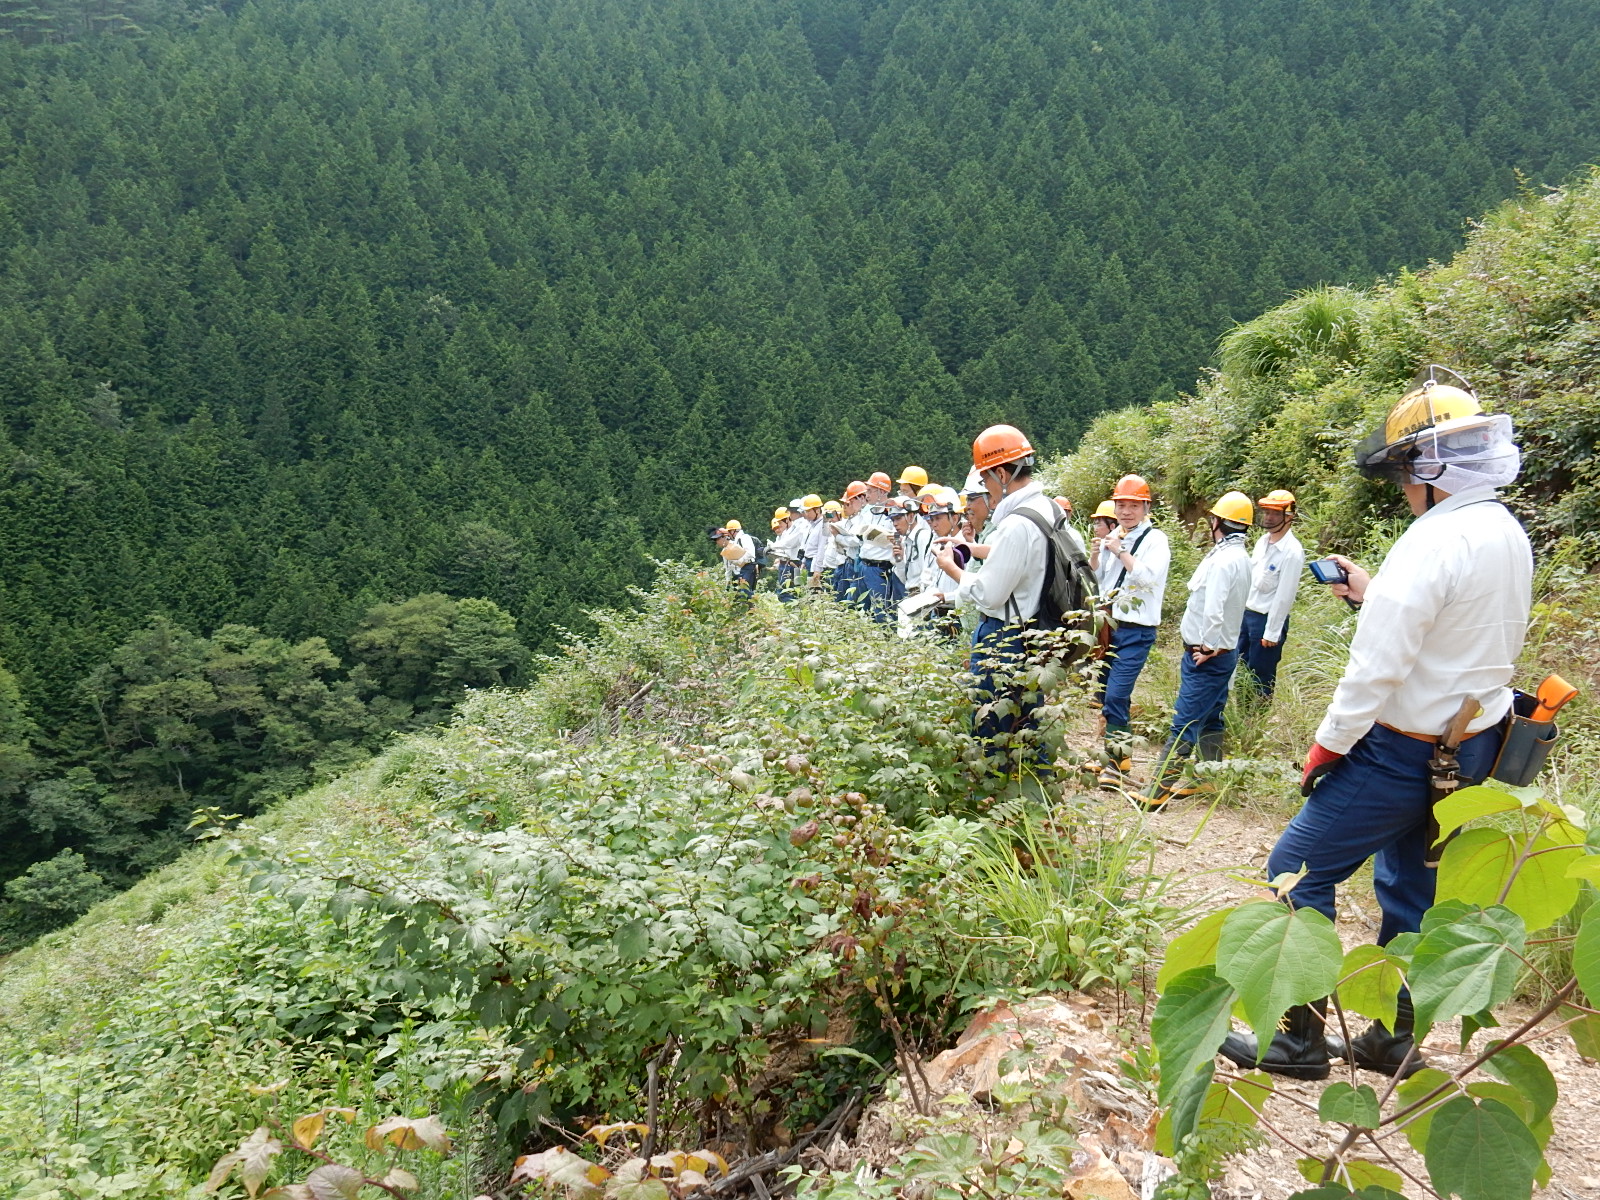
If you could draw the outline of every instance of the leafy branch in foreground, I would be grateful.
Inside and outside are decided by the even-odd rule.
[[[1315,1109],[1321,1122],[1341,1127],[1331,1153],[1313,1153],[1277,1129],[1266,1108],[1273,1089],[1263,1074],[1217,1076],[1214,1057],[1234,1012],[1242,1013],[1264,1047],[1290,1007],[1329,998],[1329,1018],[1349,1039],[1348,1016],[1354,1013],[1392,1026],[1403,987],[1411,993],[1418,1045],[1435,1025],[1459,1018],[1463,1057],[1477,1031],[1502,1025],[1497,1010],[1511,999],[1524,972],[1537,970],[1528,954],[1529,934],[1552,926],[1576,907],[1584,884],[1600,881],[1600,853],[1581,813],[1543,798],[1538,789],[1464,788],[1436,808],[1445,847],[1438,875],[1437,896],[1416,933],[1402,934],[1383,947],[1359,946],[1345,954],[1329,920],[1315,912],[1260,899],[1208,916],[1169,945],[1151,1032],[1161,1065],[1159,1148],[1174,1154],[1184,1173],[1164,1186],[1166,1197],[1209,1197],[1207,1182],[1186,1167],[1186,1151],[1219,1124],[1261,1128],[1298,1151],[1300,1172],[1315,1186],[1292,1200],[1396,1196],[1408,1182],[1427,1195],[1472,1200],[1510,1200],[1550,1181],[1545,1153],[1559,1096],[1554,1075],[1529,1044],[1565,1028],[1584,1046],[1600,1035],[1600,1013],[1574,997],[1600,995],[1600,911],[1591,905],[1578,921],[1570,978],[1546,979],[1549,1000],[1452,1072],[1405,1062],[1380,1090],[1351,1076],[1326,1086]],[[1394,1153],[1397,1136],[1422,1156],[1429,1180],[1420,1179]],[[1293,878],[1279,882],[1280,899],[1292,901]]]

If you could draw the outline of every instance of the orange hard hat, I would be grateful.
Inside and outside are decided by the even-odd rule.
[[[1117,483],[1112,495],[1112,500],[1130,500],[1152,502],[1153,498],[1149,484],[1141,476],[1130,474],[1121,478]]]
[[[994,425],[981,432],[973,443],[973,464],[981,472],[1003,464],[1026,461],[1031,463],[1034,450],[1027,438],[1021,431],[1011,425]]]
[[[1061,508],[1068,516],[1074,515],[1074,510],[1070,499],[1064,496],[1057,496],[1053,498],[1055,504]]]
[[[880,471],[872,473],[867,481],[867,486],[877,488],[887,492],[893,487],[893,482],[885,472]]]
[[[864,495],[867,489],[867,484],[858,480],[850,482],[843,494],[843,500],[849,500]]]
[[[1268,493],[1257,501],[1258,507],[1284,510],[1293,509],[1296,505],[1296,499],[1292,492],[1285,489],[1279,489]]]

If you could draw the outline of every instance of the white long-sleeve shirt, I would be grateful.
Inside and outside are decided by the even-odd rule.
[[[803,558],[805,541],[811,526],[799,517],[790,521],[771,543],[771,551],[774,557],[789,561],[794,561]]]
[[[806,521],[806,535],[803,543],[805,560],[809,563],[812,570],[820,569],[823,565],[822,561],[825,546],[828,540],[828,530],[825,516]]]
[[[891,563],[893,558],[891,540],[876,540],[870,533],[875,530],[885,539],[892,539],[894,532],[893,523],[887,515],[873,514],[865,505],[854,519],[852,530],[858,540],[857,556],[864,561],[884,563]]]
[[[935,536],[932,529],[919,521],[913,521],[903,540],[902,558],[895,565],[895,572],[901,579],[908,593],[916,593],[924,588],[930,566],[942,576],[942,572],[937,567],[930,549]]]
[[[1291,530],[1286,530],[1275,543],[1269,535],[1259,538],[1251,553],[1252,568],[1251,589],[1246,605],[1249,610],[1266,615],[1267,619],[1263,634],[1264,640],[1281,643],[1285,625],[1296,597],[1305,563],[1305,551]]]
[[[986,541],[990,548],[981,570],[964,570],[954,594],[959,601],[970,601],[983,615],[1009,621],[1028,620],[1037,614],[1044,580],[1046,543],[1044,534],[1030,521],[1014,514],[1025,505],[1052,523],[1060,510],[1043,494],[1039,484],[1031,483],[1010,494],[996,507],[990,521]]]
[[[1114,593],[1112,614],[1117,622],[1153,626],[1160,624],[1165,589],[1171,562],[1171,549],[1166,533],[1153,527],[1148,518],[1123,535],[1122,546],[1136,560]],[[1102,563],[1110,556],[1112,565],[1108,570],[1108,587],[1115,584],[1122,571],[1121,559],[1101,551]]]
[[[1378,722],[1403,731],[1437,736],[1445,730],[1467,696],[1476,698],[1484,710],[1467,728],[1473,734],[1501,720],[1511,704],[1510,679],[1523,646],[1531,604],[1532,554],[1526,533],[1489,487],[1477,487],[1446,497],[1412,523],[1390,549],[1365,594],[1346,668],[1315,737],[1327,750],[1345,754]]]
[[[755,548],[751,536],[741,530],[735,532],[728,541],[740,551],[739,557],[732,559],[724,558],[725,571],[730,580],[736,576],[741,569],[755,562]]]
[[[1184,645],[1230,650],[1237,646],[1251,581],[1251,564],[1243,533],[1227,535],[1206,554],[1188,582],[1189,595],[1178,633]]]

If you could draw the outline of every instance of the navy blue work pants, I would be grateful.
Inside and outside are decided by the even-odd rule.
[[[1108,732],[1128,732],[1131,720],[1131,700],[1138,677],[1156,640],[1156,627],[1123,621],[1113,632],[1107,657],[1102,666],[1102,683],[1099,697]]]
[[[1197,665],[1187,649],[1180,660],[1180,684],[1171,727],[1172,736],[1192,746],[1204,732],[1222,731],[1229,689],[1238,654],[1236,650],[1230,649]]]
[[[1434,902],[1436,870],[1425,866],[1430,803],[1428,761],[1434,754],[1433,744],[1375,725],[1319,783],[1281,836],[1266,862],[1269,876],[1298,871],[1303,863],[1310,869],[1289,896],[1291,902],[1335,918],[1335,890],[1370,857],[1374,858],[1374,888],[1383,916],[1377,943],[1383,945],[1402,932],[1418,932],[1423,913]],[[1498,725],[1463,742],[1458,755],[1462,780],[1481,781],[1492,768],[1502,739]]]
[[[1269,648],[1261,645],[1267,622],[1267,614],[1246,609],[1238,646],[1240,667],[1262,697],[1270,700],[1274,691],[1277,672],[1287,638],[1289,623],[1287,618],[1277,644]]]
[[[894,579],[891,563],[884,561],[861,559],[858,563],[858,574],[856,582],[858,601],[875,620],[888,621],[891,590]]]
[[[1026,654],[1021,627],[991,616],[983,616],[973,635],[970,669],[977,680],[977,711],[974,721],[974,736],[986,744],[989,753],[1007,749],[1011,743],[1001,744],[1001,738],[1037,728],[1037,712],[1043,696],[1012,684],[1011,677],[1023,664]],[[981,710],[995,701],[1010,701],[1003,712]]]

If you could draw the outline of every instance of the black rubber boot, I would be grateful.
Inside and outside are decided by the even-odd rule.
[[[1225,730],[1213,730],[1202,733],[1199,737],[1197,744],[1197,757],[1200,761],[1213,762],[1220,762],[1225,758],[1224,747]]]
[[[1365,1032],[1352,1040],[1348,1047],[1342,1037],[1331,1033],[1326,1040],[1330,1057],[1352,1061],[1356,1067],[1393,1076],[1404,1066],[1402,1079],[1410,1076],[1427,1065],[1420,1054],[1411,1054],[1414,1043],[1414,1011],[1410,997],[1404,993],[1398,998],[1395,1027],[1392,1032],[1382,1022],[1374,1021]]]
[[[1269,1073],[1304,1080],[1322,1080],[1330,1075],[1329,1052],[1323,1017],[1326,1011],[1326,999],[1293,1007],[1285,1014],[1283,1030],[1275,1034],[1262,1059],[1257,1062],[1258,1042],[1253,1034],[1230,1033],[1217,1052],[1244,1070],[1260,1069]]]

